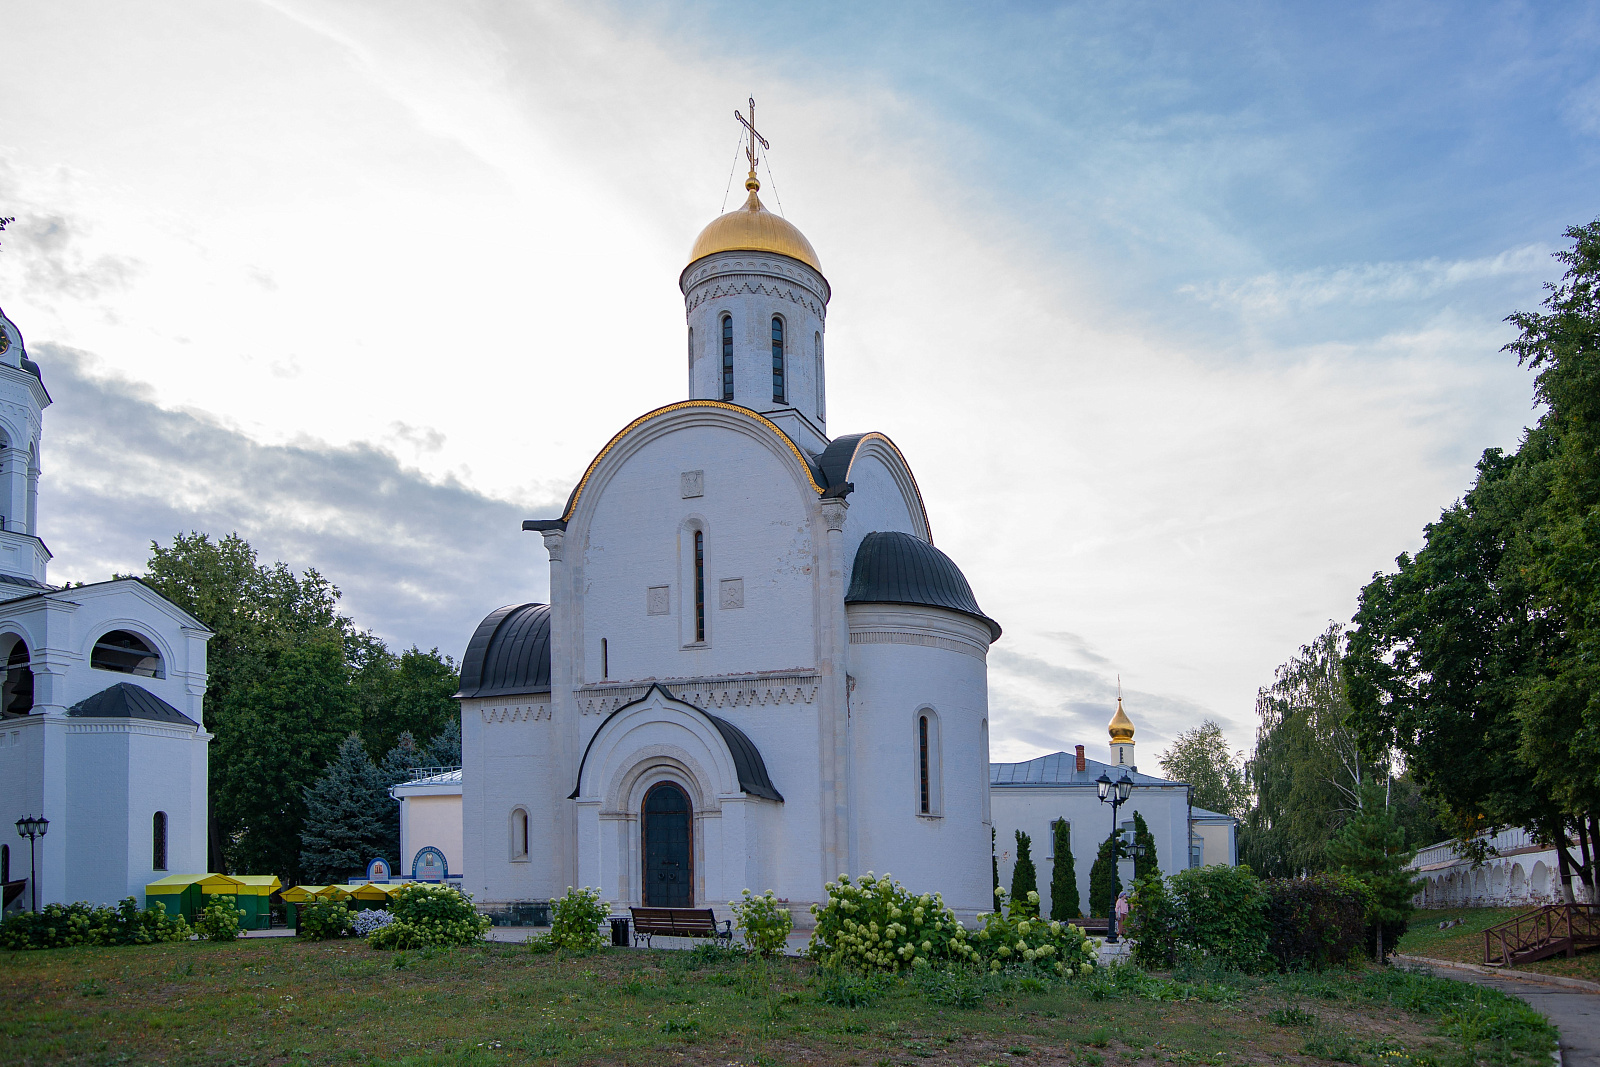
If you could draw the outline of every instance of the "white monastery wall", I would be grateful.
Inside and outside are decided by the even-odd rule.
[[[942,891],[947,903],[966,919],[992,906],[988,857],[987,651],[990,631],[981,623],[949,610],[875,605],[849,605],[852,762],[855,872],[890,873],[915,892]],[[930,813],[922,814],[919,717],[929,714]]]
[[[447,850],[452,873],[464,873],[463,887],[481,904],[550,899],[563,893],[569,883],[558,864],[563,838],[560,820],[570,817],[570,803],[566,798],[575,781],[574,770],[566,767],[554,739],[548,693],[521,697],[462,700],[463,766],[461,808],[463,826],[458,868]],[[529,847],[526,857],[514,854],[511,827],[515,809],[527,810]],[[408,872],[416,850],[428,842],[419,842],[401,858],[402,870]]]
[[[1419,908],[1438,908],[1507,906],[1516,907],[1558,903],[1564,900],[1555,850],[1537,842],[1526,828],[1516,827],[1501,831],[1488,842],[1499,853],[1476,867],[1459,853],[1454,842],[1444,841],[1420,850],[1409,865],[1412,872],[1425,879],[1424,889],[1412,899]],[[1588,903],[1589,889],[1579,878],[1572,882],[1576,901]],[[1568,848],[1575,856],[1578,848],[1575,842]]]

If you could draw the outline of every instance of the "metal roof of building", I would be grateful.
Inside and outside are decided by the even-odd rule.
[[[140,686],[130,683],[118,683],[75,704],[67,710],[67,715],[75,717],[118,718],[139,719],[192,726],[198,728],[199,724],[175,707]]]
[[[550,630],[550,606],[543,604],[529,603],[502,607],[491,613],[479,624],[464,653],[458,697],[474,697],[549,691],[551,671]]]
[[[397,784],[397,786],[461,785],[463,781],[463,772],[461,767],[455,769],[427,775]]]
[[[894,603],[938,607],[968,615],[985,623],[990,629],[992,642],[1001,636],[1001,627],[979,608],[969,584],[956,564],[940,550],[910,534],[896,531],[880,531],[866,534],[855,555],[850,586],[845,597],[846,603]]]
[[[1076,770],[1076,753],[1058,752],[1024,762],[990,764],[990,786],[1094,786],[1097,778],[1103,773],[1114,780],[1120,778],[1123,771],[1138,785],[1180,785],[1184,784],[1086,758],[1084,771]]]

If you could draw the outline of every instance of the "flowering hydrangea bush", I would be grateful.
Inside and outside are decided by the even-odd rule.
[[[351,930],[353,921],[349,907],[344,901],[323,899],[309,902],[300,906],[298,913],[297,936],[310,940],[325,940],[345,937]]]
[[[788,909],[770,889],[761,895],[753,895],[749,889],[744,889],[741,900],[729,901],[735,917],[735,925],[742,932],[746,946],[765,957],[782,953],[793,924]]]
[[[115,907],[93,907],[85,901],[64,905],[54,903],[45,905],[39,913],[22,912],[11,915],[0,926],[0,948],[15,950],[54,948],[84,945],[134,945],[188,940],[193,932],[183,916],[168,917],[163,902],[155,901],[148,910],[141,911],[133,897],[126,897]]]
[[[996,888],[997,911],[980,915],[984,925],[970,936],[970,943],[992,973],[1030,964],[1048,969],[1063,977],[1091,973],[1097,960],[1097,949],[1080,927],[1071,924],[1038,918],[1038,893],[1029,891],[1026,898],[1008,902],[1005,889]]]
[[[217,895],[204,908],[195,925],[200,936],[210,941],[230,942],[241,936],[240,920],[245,914],[244,910],[237,907],[237,898],[233,896]]]
[[[377,930],[390,924],[394,921],[394,915],[386,909],[367,909],[359,912],[354,915],[351,925],[351,931],[355,936],[365,938]]]
[[[588,951],[605,947],[608,942],[607,935],[599,928],[610,913],[610,906],[601,900],[599,890],[588,887],[577,889],[568,886],[566,894],[552,903],[552,930],[544,939],[550,947],[578,951]]]
[[[413,883],[404,886],[394,897],[391,906],[392,920],[369,935],[368,943],[376,948],[419,948],[432,945],[466,944],[483,939],[491,921],[475,911],[470,896],[451,886],[435,884]]]
[[[938,893],[914,895],[887,873],[880,877],[870,872],[854,882],[845,874],[827,884],[828,902],[810,908],[818,920],[806,953],[829,968],[882,971],[944,966],[955,961],[976,961],[977,953],[968,942],[968,934]]]

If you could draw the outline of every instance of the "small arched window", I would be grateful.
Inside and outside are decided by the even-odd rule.
[[[785,403],[784,326],[782,318],[775,315],[771,321],[771,333],[773,402]]]
[[[723,401],[732,402],[734,398],[733,343],[733,328],[731,315],[723,315],[721,322],[722,391]]]
[[[941,815],[941,752],[938,714],[933,709],[924,707],[917,712],[914,725],[914,742],[917,774],[917,810],[920,815],[935,816]]]
[[[518,807],[511,812],[511,838],[510,842],[511,860],[516,861],[521,861],[529,859],[529,836],[528,813],[525,808]]]
[[[168,816],[164,811],[158,811],[153,814],[152,825],[152,870],[163,871],[168,870]]]
[[[100,637],[93,647],[91,654],[91,668],[153,678],[164,677],[159,653],[146,640],[128,631],[114,630]]]
[[[929,741],[929,720],[927,715],[921,715],[918,720],[919,748],[920,810],[922,814],[930,814],[930,764]]]
[[[820,331],[814,333],[814,351],[816,395],[816,408],[819,419],[825,420],[825,393],[822,343]]]
[[[688,369],[690,377],[690,384],[691,396],[694,388],[693,381],[693,374],[695,358],[694,337],[694,330],[691,326],[688,330]]]

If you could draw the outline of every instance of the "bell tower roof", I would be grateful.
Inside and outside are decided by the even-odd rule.
[[[758,197],[759,183],[752,171],[745,184],[750,193],[744,205],[715,219],[703,229],[693,244],[689,257],[690,264],[712,254],[727,251],[749,251],[783,255],[799,261],[820,272],[820,261],[812,245],[800,230],[781,216],[769,212]]]
[[[1116,713],[1108,724],[1108,730],[1112,744],[1127,744],[1132,743],[1135,730],[1134,724],[1123,709],[1121,697],[1119,693]]]

